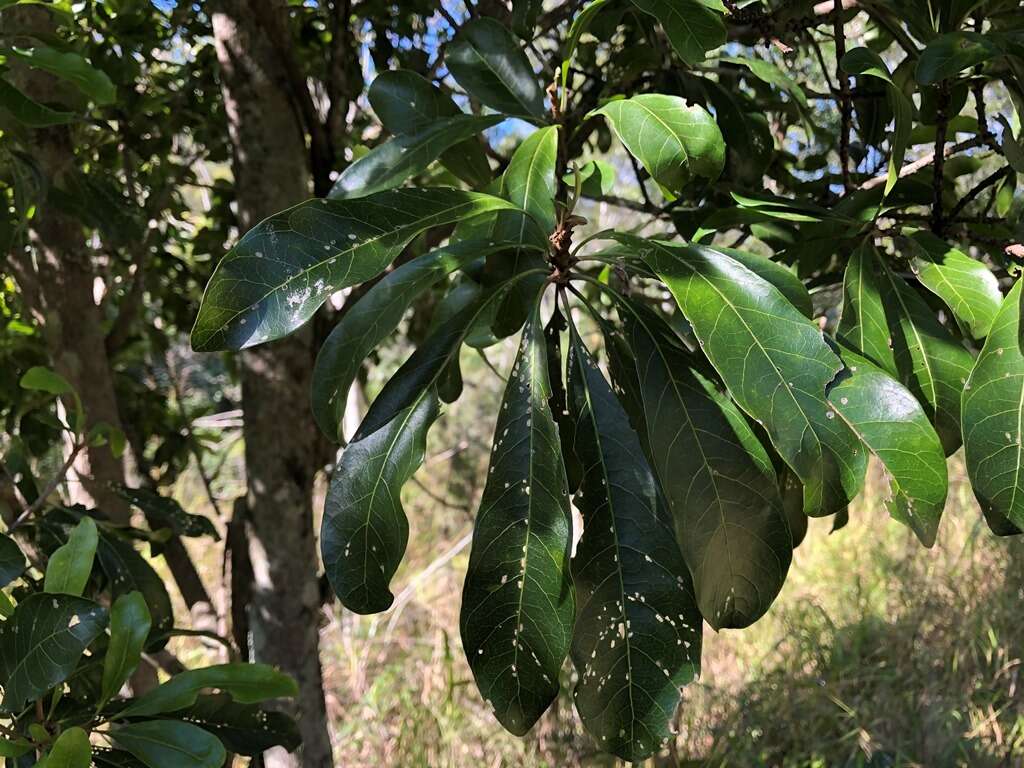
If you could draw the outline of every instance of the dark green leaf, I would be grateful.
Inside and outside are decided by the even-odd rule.
[[[922,407],[911,393],[888,374],[853,352],[841,350],[841,355],[846,366],[829,387],[828,398],[838,414],[882,462],[890,481],[890,496],[885,504],[894,519],[910,527],[925,546],[933,546],[947,494],[947,473],[942,446]]]
[[[173,608],[164,581],[148,562],[128,543],[105,533],[101,533],[97,549],[97,561],[109,580],[111,592],[115,599],[125,594],[135,591],[142,592],[151,616],[153,635],[159,635],[170,629],[173,624]]]
[[[613,0],[590,0],[575,17],[566,36],[562,55],[563,59],[560,69],[561,75],[561,107],[564,111],[566,106],[567,86],[572,59],[581,37],[585,33],[596,16],[602,9],[610,4]]]
[[[412,238],[430,227],[448,224],[491,211],[514,208],[510,203],[494,196],[448,189],[392,190],[356,200],[311,200],[268,218],[249,231],[218,265],[207,287],[192,334],[192,346],[197,351],[244,348],[285,336],[306,322],[333,292],[370,279],[380,273]]]
[[[521,38],[528,41],[532,41],[534,36],[534,30],[541,12],[543,11],[543,0],[513,0],[512,7],[512,29]]]
[[[864,355],[886,371],[893,373],[897,372],[882,294],[882,284],[878,274],[873,244],[866,240],[851,255],[844,274],[842,314],[837,329],[837,337],[845,344]]]
[[[334,184],[328,196],[331,199],[350,199],[361,198],[399,186],[410,177],[423,171],[447,149],[464,142],[502,121],[503,116],[485,116],[460,115],[439,119],[415,133],[397,136],[387,140],[348,166]]]
[[[348,392],[366,356],[382,341],[394,332],[408,308],[418,295],[450,274],[477,259],[522,244],[499,241],[464,240],[429,252],[403,265],[386,275],[348,310],[325,341],[317,357],[312,386],[312,409],[318,425],[331,440],[341,441],[340,429]]]
[[[573,329],[568,364],[570,408],[577,426],[575,449],[585,468],[581,492],[575,501],[582,514],[584,529],[572,562],[572,572],[579,602],[571,652],[579,678],[573,697],[584,725],[603,748],[627,760],[640,761],[659,749],[669,736],[681,689],[699,672],[702,622],[695,603],[689,575],[675,539],[672,524],[639,441],[623,409],[586,348]]]
[[[126,724],[111,729],[109,733],[111,740],[121,748],[129,752],[150,768],[221,768],[226,758],[226,752],[221,742],[213,735],[190,723],[168,720],[153,720]]]
[[[144,512],[151,527],[165,526],[179,536],[195,537],[208,536],[218,541],[220,537],[212,522],[204,516],[187,513],[175,499],[145,488],[131,488],[127,486],[118,486],[114,489],[120,496]]]
[[[793,306],[805,316],[811,318],[813,314],[812,300],[805,286],[791,269],[770,259],[760,255],[736,249],[724,247],[715,247],[719,251],[724,253],[777,288]]]
[[[445,52],[445,63],[453,77],[469,94],[496,111],[509,115],[544,117],[544,97],[541,87],[529,61],[519,44],[505,27],[494,19],[482,17],[470,20],[459,31]]]
[[[244,704],[253,704],[268,700],[294,696],[298,691],[295,681],[287,675],[266,664],[244,663],[228,663],[178,673],[169,680],[135,700],[117,714],[118,718],[153,716],[186,708],[194,704],[199,693],[205,689],[218,689],[231,695],[235,701]]]
[[[673,335],[657,316],[633,306],[634,316],[625,315],[628,340],[635,355],[651,461],[675,521],[678,541],[691,572],[702,616],[716,629],[746,627],[763,615],[783,585],[791,559],[792,541],[769,457],[734,404],[692,368],[687,356],[667,338]]]
[[[104,659],[101,700],[105,702],[115,695],[136,669],[151,627],[151,617],[143,594],[139,592],[131,592],[118,597],[114,602],[110,615],[110,641]]]
[[[27,564],[25,557],[17,543],[7,535],[0,534],[0,588],[5,587],[24,573]]]
[[[959,250],[929,232],[923,230],[914,233],[905,241],[910,247],[911,268],[921,284],[943,300],[974,339],[982,339],[987,335],[1002,302],[1002,297],[996,276],[984,264],[969,257]]]
[[[290,752],[297,750],[302,742],[297,725],[293,719],[283,712],[269,711],[256,705],[237,703],[227,694],[199,695],[194,704],[184,709],[176,711],[173,715],[198,725],[218,737],[230,752],[254,757],[275,746],[281,746]]]
[[[699,105],[689,105],[681,97],[658,94],[645,94],[626,99],[613,100],[590,114],[604,115],[621,141],[658,183],[673,193],[677,192],[695,177],[702,177],[714,181],[725,166],[725,145],[721,132],[711,115]]]
[[[48,593],[60,593],[76,596],[81,596],[90,575],[97,548],[98,536],[96,524],[92,518],[85,516],[71,532],[67,542],[56,550],[50,557],[45,574],[44,591]]]
[[[582,475],[582,467],[573,450],[575,424],[568,409],[567,393],[565,386],[561,339],[561,333],[568,327],[564,316],[556,304],[552,309],[552,315],[545,329],[546,357],[548,368],[548,380],[551,387],[549,406],[554,419],[558,427],[562,459],[566,472],[569,493],[575,493],[579,486]]]
[[[92,601],[70,595],[37,593],[29,596],[18,605],[12,617],[0,624],[0,671],[4,688],[3,709],[8,712],[18,712],[27,704],[63,681],[73,672],[86,648],[103,630],[107,622],[107,611]]]
[[[700,246],[686,246],[619,236],[632,245],[669,288],[692,327],[704,351],[740,407],[763,424],[776,448],[804,485],[804,513],[814,516],[830,515],[847,505],[862,485],[867,459],[857,437],[836,416],[825,398],[825,388],[843,366],[825,342],[820,329],[798,312],[774,286],[722,252]]]
[[[378,118],[387,130],[397,136],[411,135],[434,124],[440,119],[461,115],[461,111],[452,99],[418,73],[410,70],[389,70],[377,76],[366,94]],[[441,152],[440,161],[447,169],[464,181],[475,187],[485,186],[492,179],[492,172],[481,142],[472,137]]]
[[[700,0],[631,0],[635,6],[646,13],[657,18],[678,56],[687,64],[691,66],[698,64],[706,58],[706,52],[722,45],[726,42],[726,29],[722,14],[713,10]]]
[[[569,573],[571,522],[566,474],[561,459],[559,434],[548,403],[551,392],[540,311],[537,305],[523,332],[522,340],[498,416],[488,475],[474,529],[472,547],[463,594],[460,624],[463,646],[479,690],[505,728],[520,736],[527,732],[559,693],[559,672],[569,649],[575,611],[574,593]]]
[[[54,110],[31,99],[5,80],[0,79],[0,106],[12,114],[16,120],[31,128],[41,128],[74,122],[77,118],[74,113]]]
[[[962,411],[966,465],[975,496],[996,532],[1003,536],[1024,529],[1024,452],[1021,426],[1024,421],[1024,352],[1021,341],[1024,328],[1021,324],[1022,283],[1019,279],[1002,303],[977,362],[963,390]],[[1011,530],[1006,523],[1018,530]]]
[[[928,43],[918,60],[915,77],[918,83],[924,85],[933,85],[945,79],[955,76],[966,69],[1002,55],[1004,50],[995,37],[974,32],[960,31],[939,36]]]
[[[913,103],[892,79],[887,67],[879,55],[864,46],[849,51],[844,57],[841,63],[843,69],[848,72],[880,79],[885,83],[887,99],[893,114],[893,134],[890,142],[891,150],[888,165],[888,175],[883,194],[888,196],[898,179],[913,125],[914,111]]]
[[[45,757],[36,764],[36,768],[90,768],[92,761],[92,752],[89,738],[85,731],[78,727],[71,727],[61,733],[50,748]]]

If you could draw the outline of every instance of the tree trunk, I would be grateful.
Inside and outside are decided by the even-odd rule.
[[[40,200],[29,231],[31,253],[18,253],[12,264],[28,308],[42,328],[55,369],[71,383],[80,396],[89,426],[102,421],[119,428],[120,422],[110,366],[105,347],[101,313],[94,297],[94,272],[81,223],[44,198]],[[80,452],[73,466],[74,478],[70,485],[70,500],[100,509],[118,523],[129,521],[129,506],[107,486],[125,481],[122,460],[113,456],[108,446],[95,446]],[[33,155],[50,187],[60,188],[75,166],[74,146],[68,125],[35,130]],[[42,103],[60,102],[69,87],[48,73],[12,64],[12,77],[28,96]],[[44,39],[53,26],[49,10],[28,7],[4,12],[4,34],[34,34]]]
[[[301,757],[267,754],[267,766],[284,767],[328,768],[332,762],[319,655],[319,609],[316,550],[312,514],[312,483],[317,464],[317,433],[307,405],[315,353],[309,326],[279,342],[249,350],[241,354],[249,545],[254,581],[249,615],[254,659],[279,666],[297,679],[301,692],[293,705],[303,740]],[[243,232],[267,216],[309,197],[310,179],[304,130],[289,93],[288,76],[268,30],[284,28],[285,1],[251,3],[244,0],[221,0],[214,5],[213,25],[225,104],[234,151],[234,167],[239,223]]]

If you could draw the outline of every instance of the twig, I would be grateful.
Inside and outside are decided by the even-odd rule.
[[[904,166],[900,170],[898,176],[902,178],[911,175],[933,163],[935,159],[934,151]],[[946,146],[943,153],[946,158],[963,150],[981,146],[985,143],[980,137],[975,137],[954,145]],[[872,178],[860,185],[859,189],[868,190],[886,183],[887,173]]]
[[[957,221],[958,216],[966,207],[971,202],[975,199],[987,188],[995,184],[1007,175],[1011,170],[1009,166],[1004,166],[990,174],[981,181],[962,198],[959,201],[950,213],[948,219],[950,223]]]
[[[848,193],[850,189],[849,151],[852,116],[852,102],[850,96],[849,78],[842,69],[841,62],[846,52],[846,42],[843,18],[843,3],[839,0],[834,0],[833,7],[833,23],[835,43],[836,67],[836,80],[839,87],[841,115],[840,144],[839,148],[840,162],[844,191]]]
[[[948,128],[950,97],[947,79],[939,83],[937,106],[936,134],[934,155],[935,159],[933,171],[933,198],[931,227],[934,233],[941,234],[944,227],[944,220],[942,206],[942,198],[944,174],[946,133]]]
[[[13,532],[29,518],[45,506],[48,498],[58,487],[70,469],[78,455],[86,446],[87,441],[83,440],[75,444],[59,470],[43,489],[36,500],[25,509],[8,528],[8,533]]]

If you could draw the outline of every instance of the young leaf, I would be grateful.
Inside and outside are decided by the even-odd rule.
[[[5,587],[24,573],[27,564],[25,557],[17,543],[7,535],[0,534],[0,588]]]
[[[1018,530],[1024,529],[1024,453],[1022,437],[1024,418],[1024,356],[1020,340],[1024,331],[1021,321],[1022,281],[1018,280],[1003,302],[972,372],[963,390],[962,411],[966,465],[975,496],[998,534],[1013,533],[1000,523],[1008,522]]]
[[[192,706],[200,692],[206,689],[218,689],[230,694],[238,703],[249,704],[297,695],[298,689],[295,681],[287,675],[265,664],[243,663],[228,663],[178,673],[169,680],[135,700],[117,714],[117,719],[153,716],[175,711]]]
[[[65,680],[75,669],[85,649],[103,630],[107,622],[107,611],[92,601],[68,595],[36,593],[29,596],[19,603],[12,617],[0,624],[0,684],[4,686],[3,711],[17,712],[30,702]]]
[[[226,752],[221,742],[213,735],[190,723],[171,720],[150,720],[121,725],[110,730],[109,735],[113,742],[150,768],[166,768],[171,765],[177,768],[221,768],[226,758]]]
[[[544,96],[537,78],[528,59],[518,43],[504,25],[488,17],[471,19],[461,28],[445,52],[445,63],[455,80],[472,96],[487,106],[503,114],[540,118],[544,116]]]
[[[791,559],[792,541],[770,459],[738,409],[692,368],[687,356],[665,338],[672,333],[656,315],[632,304],[624,314],[627,336],[634,354],[652,464],[675,521],[678,541],[690,570],[702,615],[714,629],[747,627],[763,615],[783,585]]]
[[[836,416],[825,398],[825,388],[843,366],[826,343],[820,330],[792,306],[774,286],[722,252],[701,246],[681,246],[655,241],[626,238],[666,284],[693,328],[703,350],[741,408],[763,424],[779,453],[796,472],[804,487],[804,512],[814,517],[832,514],[846,506],[860,490],[868,460],[856,436]]]
[[[140,660],[143,649],[151,627],[151,617],[143,594],[139,592],[130,592],[117,598],[112,607],[110,617],[110,641],[104,661],[103,669],[101,701],[105,702],[111,699],[135,670]]]
[[[380,273],[411,239],[426,229],[502,209],[515,208],[510,203],[494,196],[450,189],[392,190],[356,200],[311,200],[266,219],[248,232],[220,262],[209,282],[191,335],[194,351],[237,350],[282,337],[304,324],[333,292],[370,279]]]
[[[692,66],[701,62],[706,58],[706,52],[725,44],[727,38],[725,24],[721,13],[713,10],[700,0],[632,0],[634,6],[657,19],[663,28],[672,46],[680,58],[688,65]]]
[[[92,749],[88,736],[85,731],[78,727],[71,727],[61,733],[54,742],[44,758],[34,765],[38,768],[90,768],[92,761]]]
[[[878,54],[866,47],[860,47],[850,51],[843,57],[841,65],[844,70],[852,74],[863,75],[882,80],[885,84],[887,99],[893,114],[893,132],[890,142],[891,149],[888,165],[888,175],[883,194],[888,195],[898,180],[913,124],[914,114],[913,104],[903,91],[892,79],[886,65]]]
[[[570,408],[576,423],[575,450],[585,468],[581,491],[575,502],[583,515],[584,529],[571,565],[579,604],[571,653],[579,678],[573,697],[584,725],[603,748],[627,760],[640,761],[655,752],[668,737],[682,688],[699,672],[702,622],[694,600],[691,582],[651,470],[624,410],[573,328],[568,365]]]
[[[380,144],[348,166],[335,182],[328,196],[331,199],[356,199],[399,186],[410,177],[423,171],[445,151],[474,137],[505,119],[501,116],[460,115],[438,119],[415,133],[396,136]]]
[[[841,349],[840,354],[846,366],[828,388],[828,398],[837,413],[881,461],[890,479],[890,497],[886,503],[890,516],[911,528],[925,547],[933,546],[947,494],[947,473],[944,454],[939,438],[916,398],[896,380],[867,360],[848,350]]]
[[[725,144],[720,130],[711,115],[700,106],[689,106],[681,97],[658,94],[646,94],[609,102],[589,115],[604,115],[620,140],[658,183],[672,192],[678,192],[695,177],[703,177],[713,182],[720,174],[725,164]]]
[[[558,695],[559,672],[569,649],[575,611],[574,593],[569,573],[571,522],[566,474],[562,463],[559,433],[548,403],[551,393],[540,309],[537,304],[523,332],[521,345],[499,410],[491,462],[476,521],[463,595],[460,624],[463,646],[479,690],[505,728],[518,735],[525,734]]]
[[[961,251],[927,231],[921,230],[914,233],[904,241],[910,248],[911,268],[921,284],[943,300],[974,339],[981,339],[986,336],[1002,303],[1002,297],[996,277],[984,264],[969,257]]]
[[[341,441],[340,429],[348,392],[366,356],[398,326],[407,309],[418,295],[450,274],[478,259],[522,244],[490,240],[464,240],[429,252],[389,272],[347,311],[323,344],[317,357],[312,384],[312,409],[318,425],[331,440]]]
[[[377,76],[368,90],[367,97],[378,118],[387,130],[397,136],[411,135],[431,126],[439,120],[463,114],[453,100],[420,74],[411,70],[389,70]],[[492,172],[482,145],[478,139],[470,138],[441,152],[440,161],[451,172],[472,186],[481,188],[491,181]]]
[[[60,593],[76,596],[81,596],[91,572],[98,542],[98,534],[95,522],[91,517],[84,516],[70,534],[67,542],[56,550],[51,556],[46,569],[44,585],[44,591],[51,594]]]

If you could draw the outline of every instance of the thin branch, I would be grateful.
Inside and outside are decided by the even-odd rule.
[[[938,90],[935,149],[933,154],[935,158],[933,173],[933,196],[931,229],[937,234],[941,234],[945,224],[942,207],[945,156],[945,146],[949,117],[950,96],[948,81],[944,80],[939,83]]]
[[[975,199],[986,189],[994,185],[1011,172],[1010,166],[1003,166],[983,179],[962,198],[959,201],[950,213],[948,219],[951,223],[957,221],[958,215]]]
[[[913,174],[932,164],[936,158],[933,152],[903,166],[900,170],[898,176],[902,178]],[[946,146],[943,153],[945,158],[957,153],[975,147],[983,146],[985,142],[978,136],[953,145]],[[859,189],[868,190],[886,183],[887,174],[883,174],[867,180],[860,185]]]
[[[841,61],[844,57],[846,52],[846,41],[843,17],[843,3],[839,0],[833,0],[833,24],[835,44],[836,67],[835,76],[839,88],[841,119],[839,152],[841,171],[844,189],[848,193],[851,189],[849,162],[849,154],[852,117],[852,104],[849,78],[841,66]]]
[[[59,486],[72,466],[79,453],[86,447],[87,443],[84,439],[74,445],[61,467],[40,493],[37,499],[24,510],[8,528],[8,533],[13,532],[32,516],[42,509],[46,504],[48,498]]]

